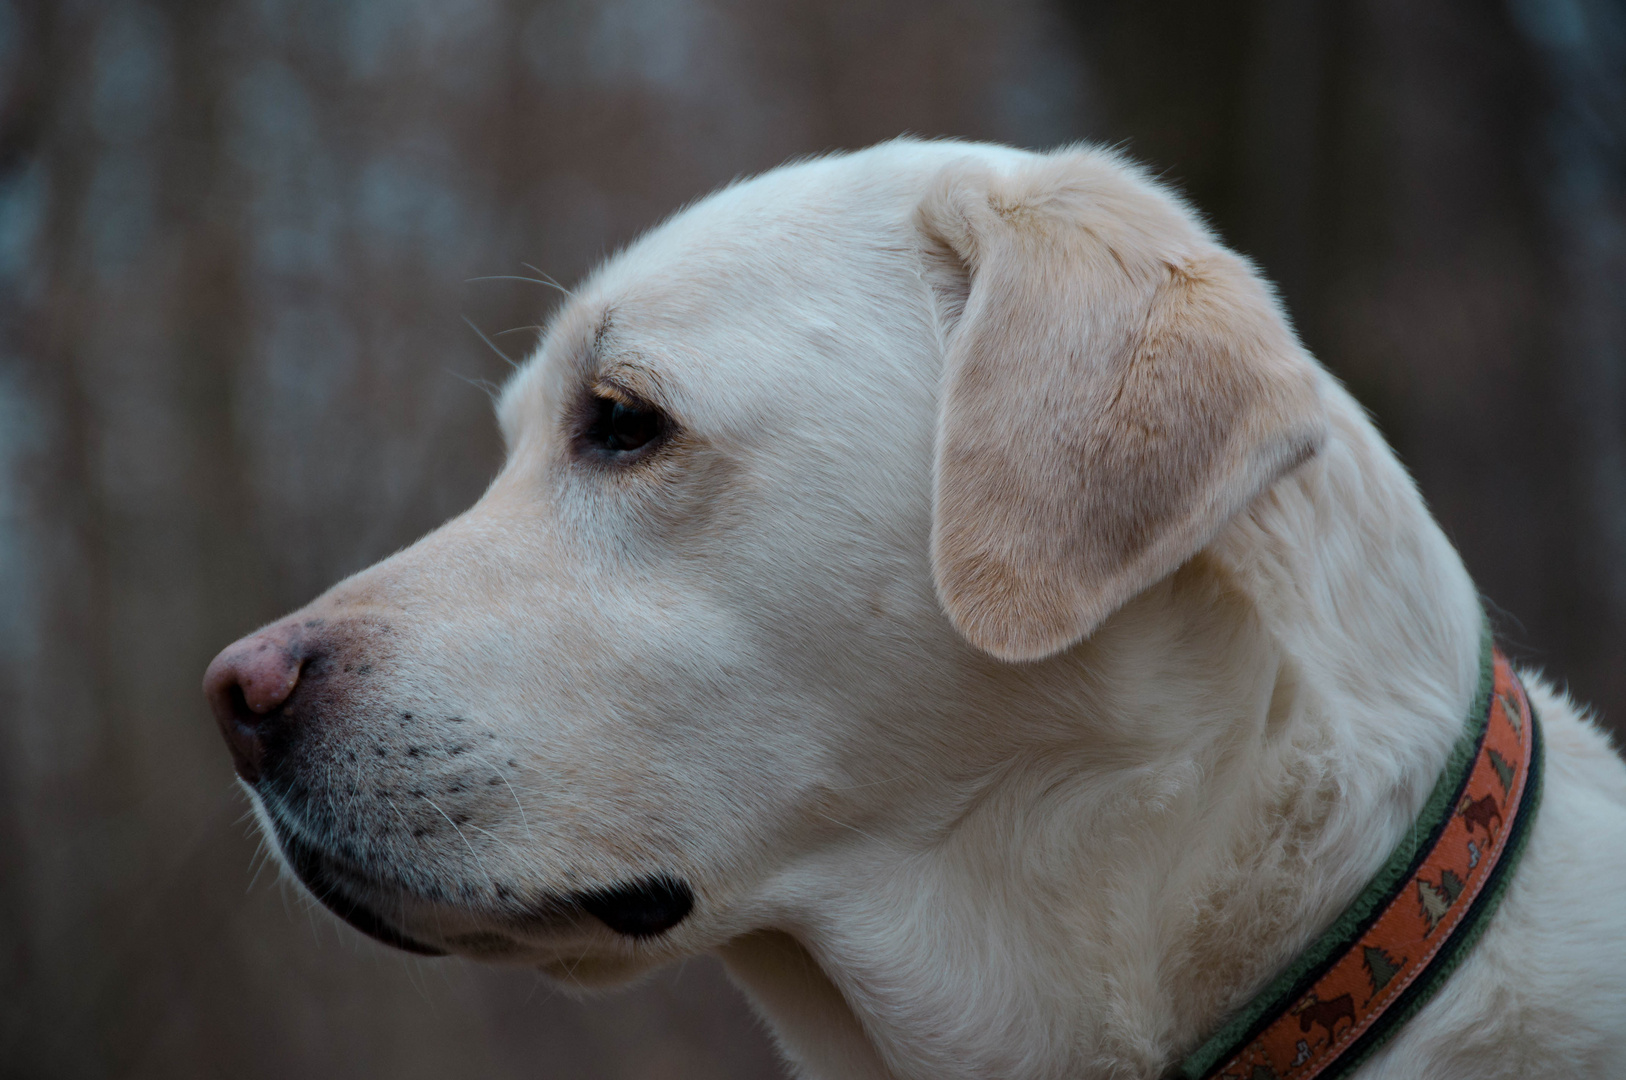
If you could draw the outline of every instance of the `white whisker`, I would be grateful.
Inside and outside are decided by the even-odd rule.
[[[552,287],[570,298],[575,298],[575,292],[556,281],[553,277],[532,264],[522,262],[521,265],[539,275],[543,279],[542,283]]]
[[[506,354],[470,319],[466,316],[461,316],[462,319],[492,351],[506,362],[511,368],[518,369],[520,365]]]

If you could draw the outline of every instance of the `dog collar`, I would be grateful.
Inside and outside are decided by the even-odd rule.
[[[1523,849],[1540,798],[1542,755],[1539,728],[1523,685],[1487,631],[1484,637],[1479,687],[1464,730],[1419,817],[1376,876],[1336,922],[1283,973],[1172,1074],[1178,1080],[1330,1080],[1354,1070],[1431,998],[1476,942],[1504,892]]]

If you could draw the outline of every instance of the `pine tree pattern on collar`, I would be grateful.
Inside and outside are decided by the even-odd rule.
[[[1523,848],[1540,797],[1541,751],[1539,727],[1522,684],[1508,659],[1493,645],[1486,631],[1480,689],[1464,730],[1417,823],[1359,898],[1296,962],[1173,1073],[1178,1080],[1335,1080],[1358,1066],[1433,995],[1476,941],[1504,891]]]

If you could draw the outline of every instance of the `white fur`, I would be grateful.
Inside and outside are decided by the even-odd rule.
[[[385,677],[356,692],[355,720],[334,741],[370,739],[400,709],[471,751],[420,765],[439,808],[467,815],[463,826],[415,839],[396,821],[415,812],[406,794],[333,797],[398,874],[363,897],[418,939],[537,966],[571,985],[608,986],[681,956],[715,950],[766,1017],[800,1074],[822,1078],[1160,1077],[1339,913],[1385,858],[1428,794],[1475,692],[1481,607],[1462,563],[1358,405],[1317,367],[1328,434],[1318,454],[1274,483],[1178,570],[1146,586],[1075,646],[1035,663],[1004,663],[968,645],[940,607],[931,566],[933,445],[947,332],[928,280],[916,210],[944,168],[967,160],[1005,174],[1041,159],[997,146],[904,141],[793,165],[733,186],[685,210],[610,261],[579,288],[500,405],[510,460],[480,504],[413,547],[340,585],[302,614],[349,626]],[[1626,1076],[1626,770],[1575,704],[1528,674],[1548,745],[1546,795],[1522,866],[1485,937],[1439,995],[1360,1071],[1362,1077]],[[682,874],[698,895],[694,915],[659,938],[634,942],[588,920],[528,929],[493,916],[500,896],[589,887],[659,870]],[[683,428],[683,445],[639,470],[587,469],[571,455],[572,408],[608,370],[669,411]],[[1166,209],[1170,199],[1116,158],[1084,157]]]

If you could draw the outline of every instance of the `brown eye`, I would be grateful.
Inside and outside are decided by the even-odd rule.
[[[657,442],[666,431],[667,423],[665,416],[657,409],[640,404],[631,404],[604,397],[594,397],[593,412],[585,434],[585,440],[588,445],[601,452],[612,455],[629,454]]]

